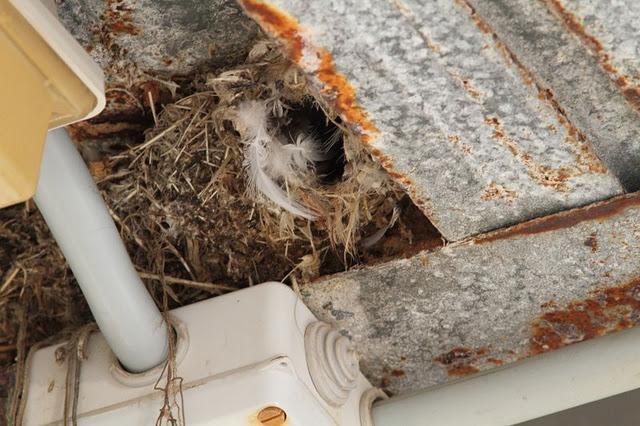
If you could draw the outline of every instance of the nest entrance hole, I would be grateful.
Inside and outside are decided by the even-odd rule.
[[[315,163],[316,171],[321,183],[325,185],[331,185],[340,181],[343,177],[346,164],[344,145],[344,135],[342,127],[342,121],[338,116],[331,120],[310,96],[304,98],[301,102],[290,105],[290,110],[288,114],[290,121],[289,126],[298,126],[302,123],[307,123],[309,133],[315,136],[325,153],[328,160]],[[285,129],[285,131],[291,132],[296,129]]]

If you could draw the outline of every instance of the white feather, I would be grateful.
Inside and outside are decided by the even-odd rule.
[[[268,131],[268,113],[266,103],[254,100],[243,102],[238,106],[237,113],[237,124],[240,132],[244,134],[246,139],[253,139],[264,140],[269,138]]]
[[[295,162],[303,162],[307,166],[314,162],[327,160],[327,156],[323,151],[319,149],[320,144],[319,144],[314,135],[301,133],[297,135],[295,142]]]
[[[272,137],[268,131],[268,114],[265,102],[249,101],[239,105],[237,113],[237,121],[238,129],[244,134],[245,150],[245,163],[249,176],[249,189],[258,191],[282,208],[294,214],[312,220],[316,217],[311,211],[289,197],[287,193],[277,184],[276,180],[280,179],[292,182],[298,181],[298,166],[303,164],[302,158],[306,155],[312,155],[306,151],[293,150]],[[308,168],[308,161],[304,159],[304,168]]]
[[[313,136],[300,133],[297,137],[294,143],[281,143],[274,140],[272,155],[267,166],[267,170],[272,177],[276,179],[282,179],[291,182],[299,182],[309,171],[313,170],[313,162],[325,160],[324,155],[318,148],[319,145]]]
[[[329,152],[334,146],[335,144],[343,138],[343,134],[342,130],[338,127],[335,128],[335,129],[329,137],[324,144],[324,148],[325,152]]]
[[[277,139],[272,139],[269,147],[268,160],[264,170],[274,179],[291,183],[299,183],[299,177],[298,170],[293,163],[292,154],[288,148]]]
[[[392,216],[388,224],[384,227],[380,229],[373,234],[365,238],[361,242],[362,248],[369,248],[374,245],[383,238],[387,231],[393,227],[399,218],[401,212],[401,208],[397,205],[393,209]]]
[[[316,218],[312,212],[295,201],[290,199],[287,194],[265,171],[265,164],[267,160],[267,155],[266,150],[262,144],[254,142],[247,147],[245,154],[245,164],[248,169],[250,186],[263,194],[270,200],[282,208],[296,215],[312,220]]]

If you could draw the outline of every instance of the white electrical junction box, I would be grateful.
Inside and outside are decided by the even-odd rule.
[[[297,426],[360,425],[361,399],[365,411],[370,408],[365,396],[373,391],[371,386],[358,370],[357,361],[347,340],[326,324],[318,321],[291,289],[281,283],[266,283],[171,311],[179,338],[176,353],[177,375],[182,378],[183,406],[186,423],[191,426],[278,425]],[[79,425],[154,425],[163,404],[163,392],[154,389],[162,368],[140,374],[131,374],[123,371],[100,333],[93,333],[86,347],[88,359],[82,362],[77,411]],[[63,416],[67,365],[56,361],[57,345],[39,350],[34,354],[28,378],[30,382],[24,419],[26,425],[46,425],[61,424]]]

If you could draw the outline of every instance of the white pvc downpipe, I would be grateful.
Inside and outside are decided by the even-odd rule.
[[[132,372],[142,372],[158,365],[166,360],[168,352],[168,335],[163,317],[136,272],[105,204],[84,162],[64,129],[57,129],[49,132],[46,140],[38,185],[34,199],[73,272],[87,300],[98,326],[114,353],[126,369]]]
[[[498,370],[494,370],[456,382],[427,389],[421,392],[378,402],[372,408],[373,425],[378,426],[442,426],[461,425],[488,426],[511,425],[537,418],[635,389],[640,388],[640,328],[634,328],[579,343],[522,361]]]

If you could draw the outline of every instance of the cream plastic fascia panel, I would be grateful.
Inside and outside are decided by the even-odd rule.
[[[81,46],[62,25],[51,11],[42,3],[38,0],[7,0],[40,35],[49,46],[86,86],[96,98],[96,103],[94,109],[84,117],[79,117],[76,121],[80,121],[91,118],[99,113],[104,109],[106,102],[104,88],[104,76],[102,71]]]

